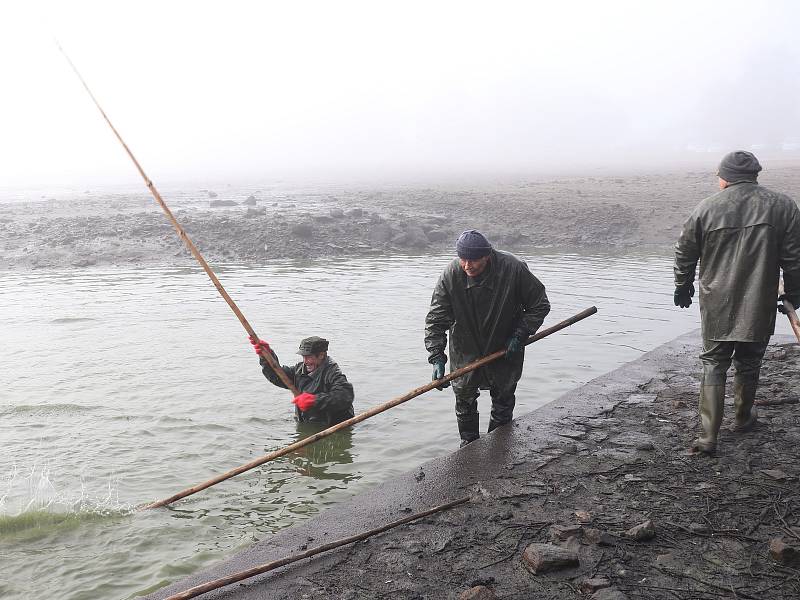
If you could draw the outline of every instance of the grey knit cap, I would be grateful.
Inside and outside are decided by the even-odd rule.
[[[483,234],[476,230],[466,230],[459,237],[456,244],[457,254],[460,259],[473,260],[481,258],[490,254],[492,250],[492,246]]]
[[[735,151],[727,154],[723,157],[719,165],[717,173],[718,177],[730,183],[734,183],[743,181],[756,182],[758,173],[763,169],[755,155],[750,152],[744,151]]]

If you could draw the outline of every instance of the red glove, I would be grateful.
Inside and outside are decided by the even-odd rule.
[[[295,397],[292,401],[299,409],[302,412],[306,412],[312,407],[313,407],[316,401],[316,395],[304,392]]]
[[[256,354],[261,355],[262,351],[267,353],[271,352],[270,346],[266,341],[262,340],[257,340],[251,336],[249,338],[250,343],[254,347]]]

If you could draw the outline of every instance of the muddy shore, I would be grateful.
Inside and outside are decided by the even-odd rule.
[[[667,251],[672,246],[687,215],[700,200],[716,191],[716,179],[710,170],[649,175],[553,178],[470,186],[343,188],[285,190],[225,187],[221,189],[162,189],[163,196],[208,261],[259,264],[272,259],[364,256],[409,253],[417,254],[451,252],[454,239],[466,228],[480,228],[497,247],[517,252],[533,247]],[[106,194],[89,190],[80,195],[0,204],[0,270],[94,266],[181,265],[194,263],[154,200],[144,190],[130,194]],[[761,183],[794,196],[800,187],[800,163],[766,169]]]
[[[541,598],[650,599],[731,598],[784,599],[800,597],[800,464],[798,460],[800,408],[795,390],[800,382],[800,347],[786,336],[775,337],[767,353],[759,396],[759,427],[746,435],[725,430],[732,420],[732,398],[726,397],[726,418],[717,457],[689,456],[686,451],[697,430],[696,400],[699,388],[698,331],[649,352],[636,361],[592,381],[449,456],[441,457],[258,544],[216,567],[166,587],[148,598],[155,600],[197,584],[375,527],[463,496],[472,498],[468,504],[206,595],[201,598],[271,599],[286,598]],[[554,547],[578,560],[574,565],[534,574],[530,561]]]

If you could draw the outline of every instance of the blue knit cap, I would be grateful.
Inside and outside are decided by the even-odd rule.
[[[492,250],[492,247],[488,240],[478,230],[467,230],[460,235],[457,241],[456,247],[458,257],[463,259],[472,260],[481,258],[490,254]]]

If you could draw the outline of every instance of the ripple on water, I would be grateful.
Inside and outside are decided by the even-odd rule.
[[[0,405],[0,416],[13,416],[18,415],[42,417],[72,415],[89,412],[104,408],[104,407],[92,405],[83,405],[71,403],[55,403],[51,404],[23,404],[11,405],[13,404]]]
[[[50,324],[66,324],[86,322],[96,321],[96,318],[86,317],[61,317],[49,321]]]
[[[52,536],[57,536],[67,531],[79,528],[83,524],[91,523],[110,522],[121,517],[125,517],[133,513],[133,509],[129,507],[125,508],[109,509],[96,507],[94,508],[63,512],[54,512],[44,509],[33,510],[14,515],[0,515],[0,541],[31,541]]]

